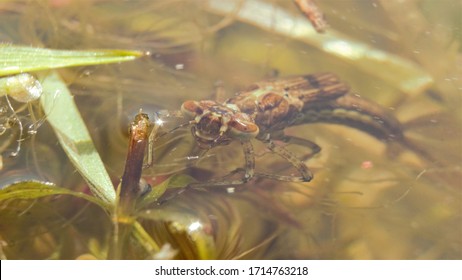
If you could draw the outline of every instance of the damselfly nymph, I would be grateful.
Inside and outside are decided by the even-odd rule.
[[[255,177],[260,177],[284,181],[301,182],[307,182],[314,178],[306,163],[279,143],[289,143],[293,142],[306,147],[309,151],[307,159],[318,153],[321,149],[317,144],[307,139],[298,138],[284,134],[284,130],[289,127],[310,123],[331,123],[343,125],[358,129],[384,142],[395,141],[418,153],[426,153],[413,145],[404,137],[400,122],[389,112],[379,105],[351,93],[349,85],[339,79],[336,75],[329,73],[314,74],[262,81],[254,84],[222,103],[211,100],[204,100],[200,101],[190,100],[184,102],[181,107],[181,113],[191,121],[180,126],[189,126],[197,146],[207,151],[217,146],[225,146],[234,141],[240,142],[244,154],[245,162],[242,168],[236,170],[231,173],[244,173],[240,179],[228,180],[229,176],[195,184],[197,185],[236,185],[244,183]],[[292,165],[298,172],[299,176],[275,174],[271,172],[260,172],[255,170],[255,155],[252,140],[261,141],[269,151],[280,156]],[[154,138],[151,144],[155,142]]]

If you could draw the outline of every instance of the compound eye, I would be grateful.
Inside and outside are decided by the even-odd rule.
[[[257,136],[259,132],[259,127],[254,123],[250,121],[244,120],[234,119],[228,123],[229,132],[231,137],[243,140],[247,140],[253,138]]]
[[[198,115],[201,115],[203,112],[203,108],[201,107],[199,102],[193,100],[189,100],[184,102],[183,103],[181,106],[181,111],[185,116],[190,118],[193,119]]]

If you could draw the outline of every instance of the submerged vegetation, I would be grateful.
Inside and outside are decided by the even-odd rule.
[[[302,259],[462,259],[461,164],[462,160],[461,69],[461,3],[457,1],[317,1],[328,22],[320,35],[291,1],[255,0],[104,1],[15,0],[0,2],[0,259]],[[286,182],[257,178],[238,186],[185,188],[188,184],[220,177],[242,167],[245,160],[238,142],[216,147],[206,153],[198,148],[184,119],[174,114],[163,113],[162,127],[156,127],[156,113],[177,111],[185,100],[227,99],[239,90],[267,77],[308,74],[317,72],[333,72],[347,82],[356,94],[372,100],[391,111],[401,121],[405,135],[434,158],[429,162],[405,147],[381,142],[351,128],[324,124],[303,125],[286,129],[288,135],[316,142],[323,150],[310,159],[305,146],[289,144],[285,147],[305,160],[314,175],[312,182]],[[291,175],[295,172],[287,162],[255,143],[257,170]],[[155,135],[153,166],[141,170],[151,130]]]

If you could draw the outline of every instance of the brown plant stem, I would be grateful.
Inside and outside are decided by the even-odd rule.
[[[117,207],[113,217],[114,226],[113,239],[113,245],[109,253],[109,258],[114,259],[120,259],[123,257],[124,247],[127,243],[127,239],[133,229],[133,223],[135,220],[133,216],[137,200],[143,191],[140,186],[140,182],[143,166],[144,154],[148,143],[148,139],[150,124],[148,115],[141,112],[141,109],[130,126],[128,151],[123,174],[119,188],[119,197]]]
[[[141,112],[135,116],[135,120],[130,124],[129,145],[124,171],[121,182],[120,187],[119,214],[130,215],[134,208],[137,199],[140,195],[142,191],[140,186],[140,182],[143,165],[144,155],[148,142],[149,131],[150,123],[147,114],[141,113]]]

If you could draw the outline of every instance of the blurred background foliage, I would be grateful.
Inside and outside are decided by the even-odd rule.
[[[60,49],[80,50],[105,48],[134,49],[149,52],[148,56],[118,65],[96,66],[65,69],[58,71],[68,85],[115,185],[122,174],[127,149],[128,125],[140,108],[149,114],[160,109],[177,110],[184,100],[215,98],[216,84],[223,84],[226,97],[254,82],[269,77],[328,71],[335,73],[350,84],[353,91],[390,109],[403,124],[407,135],[437,158],[438,163],[427,163],[406,150],[388,157],[392,149],[366,135],[348,128],[324,124],[308,125],[288,129],[288,133],[314,141],[322,147],[321,155],[307,161],[316,177],[311,183],[286,183],[257,179],[234,189],[208,188],[178,192],[179,187],[168,191],[162,201],[144,205],[136,219],[147,235],[130,238],[122,254],[122,258],[139,259],[154,258],[275,259],[462,259],[461,195],[462,123],[461,103],[462,83],[462,23],[462,3],[457,0],[374,0],[317,0],[330,26],[324,35],[316,33],[290,0],[158,0],[154,1],[64,0],[2,0],[0,4],[0,42]],[[0,257],[16,259],[45,259],[106,258],[111,243],[113,223],[105,211],[80,199],[59,196],[29,200],[0,201]],[[53,183],[74,190],[89,192],[85,182],[80,178],[66,158],[49,126],[45,122],[34,136],[25,140],[20,154],[14,158],[3,157],[0,172],[0,188],[15,182],[34,180]],[[157,166],[144,172],[144,179],[154,187],[173,174],[185,174],[201,180],[226,174],[243,164],[239,144],[215,149],[191,168],[186,157],[194,157],[196,150],[187,128],[170,135],[158,143]],[[275,156],[267,154],[257,157],[257,167],[272,172],[287,169],[287,164]],[[299,155],[307,154],[302,147],[289,147]],[[0,134],[0,148],[4,142],[12,136]],[[0,120],[4,121],[8,111],[1,109]],[[170,125],[174,127],[180,121],[173,118]],[[22,111],[26,123],[29,117],[27,111]],[[257,147],[257,153],[264,154],[263,147]]]

